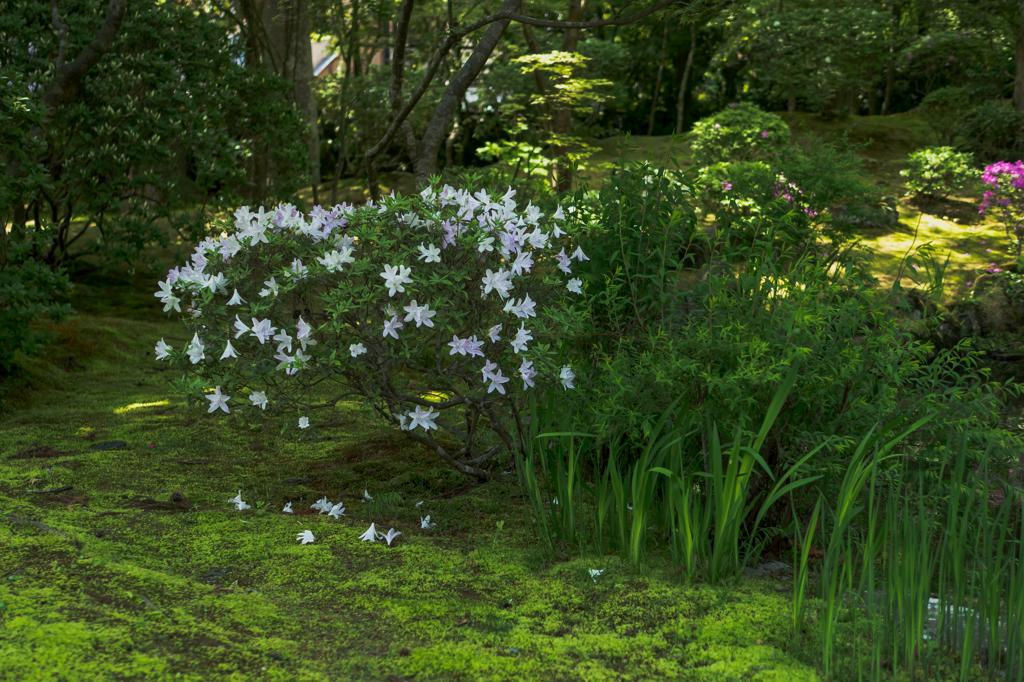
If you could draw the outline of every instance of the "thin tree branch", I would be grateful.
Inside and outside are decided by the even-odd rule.
[[[402,105],[402,88],[403,84],[405,59],[410,20],[415,0],[403,0],[400,9],[396,29],[392,60],[392,81],[390,87],[390,102],[393,112],[400,110]]]

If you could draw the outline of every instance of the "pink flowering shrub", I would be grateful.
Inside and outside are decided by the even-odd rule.
[[[1013,238],[1017,245],[1017,258],[1020,259],[1022,242],[1022,233],[1024,233],[1024,161],[1019,160],[1015,163],[1000,162],[987,166],[982,175],[982,180],[986,187],[979,213],[984,214],[991,210],[997,211],[1002,219],[1007,236]]]

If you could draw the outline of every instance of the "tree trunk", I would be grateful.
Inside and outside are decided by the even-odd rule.
[[[1013,102],[1016,110],[1020,111],[1024,111],[1024,0],[1019,0],[1019,8],[1020,24],[1018,28],[1015,52],[1015,66],[1016,72],[1015,76]]]
[[[265,49],[270,62],[276,72],[292,83],[292,100],[308,126],[306,140],[308,159],[307,168],[317,189],[320,184],[320,158],[317,103],[312,89],[313,71],[308,0],[297,0],[293,2],[274,0],[264,0],[262,17],[266,40]]]
[[[653,134],[654,123],[660,91],[660,87],[665,66],[667,45],[669,33],[669,20],[666,18],[661,49],[661,56],[653,93],[651,110],[649,117],[647,135],[650,136]]]
[[[552,144],[552,150],[554,158],[553,169],[555,190],[559,193],[571,190],[571,171],[565,157],[569,149],[560,145]],[[563,137],[571,135],[573,131],[573,113],[568,107],[555,107],[552,112],[552,130],[554,135]],[[572,28],[564,30],[561,48],[562,52],[577,52],[580,30]],[[567,22],[579,22],[583,20],[584,0],[569,0]]]
[[[696,34],[695,23],[690,23],[690,45],[681,81],[676,109],[676,125],[675,132],[677,135],[682,134],[685,121],[687,98],[687,87],[695,53],[696,43]]]
[[[887,70],[885,91],[881,111],[882,116],[886,115],[889,111],[894,82],[895,58],[894,48],[891,47],[891,53]]]
[[[787,103],[787,112],[791,114],[795,113],[796,105],[795,87],[791,86],[789,88],[789,93]]]
[[[435,109],[419,144],[418,157],[413,161],[417,185],[425,184],[430,175],[436,175],[438,168],[438,157],[441,145],[446,137],[445,132],[459,102],[465,97],[465,93],[481,71],[509,25],[509,19],[492,23],[462,66],[451,78]],[[501,6],[501,11],[517,12],[522,0],[504,0]]]
[[[332,206],[337,204],[337,192],[339,180],[347,161],[347,135],[348,119],[347,114],[348,92],[350,81],[354,74],[352,69],[354,62],[358,57],[359,0],[352,0],[352,20],[347,32],[347,45],[341,56],[342,62],[345,69],[339,101],[339,117],[340,121],[337,144],[338,148],[338,157],[335,167],[331,187],[331,198],[330,202]],[[343,14],[339,30],[339,37],[346,34]]]
[[[890,40],[890,54],[889,61],[886,73],[886,84],[881,113],[883,116],[889,113],[894,82],[895,71],[896,45],[901,15],[901,7],[897,2],[892,5],[893,15],[892,34]]]

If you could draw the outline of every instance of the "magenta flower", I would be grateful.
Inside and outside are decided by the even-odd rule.
[[[723,181],[722,183],[722,187],[724,191],[728,191],[732,189],[732,184],[727,181]]]
[[[985,214],[991,209],[996,209],[1000,214],[1008,237],[1015,236],[1017,244],[1017,257],[1020,258],[1022,244],[1020,239],[1022,230],[1024,230],[1024,161],[1019,160],[1015,163],[999,162],[986,166],[982,174],[982,180],[988,187],[983,194],[983,200],[979,208],[979,214]]]
[[[765,139],[769,138],[769,133],[767,130],[763,130],[761,134],[763,136],[761,137]]]

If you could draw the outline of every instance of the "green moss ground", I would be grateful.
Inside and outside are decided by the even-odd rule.
[[[51,372],[51,387],[36,386],[30,406],[10,408],[0,423],[0,639],[0,679],[66,679],[407,679],[427,680],[816,679],[815,672],[791,645],[787,596],[767,584],[746,584],[742,600],[724,590],[684,586],[665,570],[636,577],[614,556],[546,564],[537,549],[512,475],[484,485],[471,484],[402,440],[402,435],[372,426],[356,405],[342,405],[334,417],[342,423],[318,443],[299,444],[242,428],[233,419],[187,410],[166,388],[170,373],[152,358],[153,342],[163,336],[173,345],[182,332],[174,322],[86,315],[64,326],[54,359],[71,352],[85,369],[36,368],[36,377]],[[321,496],[346,502],[348,516],[337,520],[304,511]],[[357,539],[370,522],[403,532],[392,547]],[[173,491],[181,491],[194,507],[188,511],[132,508],[132,502],[167,501]],[[358,503],[364,489],[396,502],[389,508]],[[239,513],[226,501],[240,490],[254,508]],[[296,543],[296,534],[309,528],[317,538],[311,546]],[[118,450],[92,450],[91,446],[119,439],[127,444]],[[438,522],[432,531],[420,530],[420,513]],[[586,569],[596,567],[607,569],[595,584]],[[310,478],[307,484],[286,485],[290,477]],[[279,513],[292,500],[298,516]],[[71,489],[47,494],[28,492],[67,487]]]
[[[162,318],[143,276],[81,274],[88,287],[105,287],[103,297],[77,292],[73,304],[93,311],[61,325],[49,355],[31,364],[24,377],[0,385],[0,578],[0,679],[23,680],[662,680],[817,680],[818,645],[812,629],[794,636],[790,619],[791,583],[785,580],[744,581],[731,589],[684,585],[653,547],[652,568],[637,576],[614,555],[547,562],[529,525],[513,474],[482,485],[469,482],[393,431],[376,426],[353,404],[341,404],[332,418],[339,423],[314,444],[278,440],[273,429],[252,432],[227,415],[187,409],[167,388],[172,373],[152,357],[155,339],[183,343],[181,324]],[[347,516],[337,520],[310,512],[309,505],[323,496],[347,503]],[[371,522],[403,532],[391,546],[358,540]],[[158,505],[177,490],[189,499],[188,511]],[[240,490],[252,509],[237,512],[227,501]],[[301,546],[294,538],[307,528],[315,534],[315,543]],[[845,652],[866,646],[867,638],[850,636]],[[422,531],[420,515],[430,514],[437,527]],[[92,447],[119,439],[125,446],[107,451]],[[359,503],[364,489],[379,500],[373,504]],[[288,500],[299,513],[293,516],[279,512]],[[589,568],[605,569],[595,583]]]

